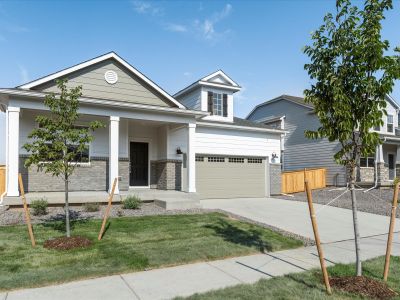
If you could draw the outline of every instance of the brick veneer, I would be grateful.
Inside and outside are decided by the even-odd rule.
[[[182,161],[178,160],[158,160],[156,161],[151,161],[151,178],[150,187],[153,188],[165,190],[182,190]]]

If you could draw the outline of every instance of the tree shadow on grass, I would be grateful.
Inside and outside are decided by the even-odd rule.
[[[66,227],[65,214],[58,214],[48,218],[45,222],[41,224],[43,227],[52,228],[52,229],[63,233],[66,231]],[[93,217],[87,217],[89,216],[82,217],[82,213],[80,212],[70,210],[70,229],[73,230],[77,224],[79,225],[87,223]]]
[[[249,247],[257,248],[261,252],[272,251],[273,249],[272,245],[267,241],[263,240],[262,235],[262,231],[257,229],[252,229],[244,230],[230,223],[223,219],[221,219],[215,224],[211,224],[205,225],[205,227],[214,230],[217,235],[221,237],[225,240],[233,243],[243,245]]]

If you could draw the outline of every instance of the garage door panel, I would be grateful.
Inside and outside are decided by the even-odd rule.
[[[246,156],[243,160],[235,158],[237,162],[229,162],[229,158],[225,157],[225,162],[212,161],[212,157],[208,162],[208,156],[215,157],[211,155],[200,155],[204,157],[204,161],[196,161],[196,184],[199,195],[203,198],[223,198],[246,197],[264,197],[266,193],[266,162],[264,158],[261,163],[249,163]]]

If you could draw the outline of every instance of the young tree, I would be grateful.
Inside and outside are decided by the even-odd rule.
[[[359,165],[360,157],[373,153],[380,142],[379,134],[370,130],[374,127],[383,125],[383,117],[386,113],[385,96],[392,91],[395,79],[400,78],[400,60],[398,54],[399,49],[394,49],[392,55],[387,54],[390,49],[389,42],[381,37],[381,23],[384,18],[384,12],[392,8],[392,0],[366,0],[362,9],[352,5],[350,0],[336,0],[336,15],[327,14],[324,19],[324,23],[312,36],[313,42],[311,46],[306,46],[304,52],[309,56],[311,63],[304,65],[312,81],[311,88],[305,90],[305,101],[314,105],[315,112],[321,123],[320,127],[314,131],[306,131],[306,136],[313,139],[326,138],[330,141],[339,141],[341,145],[341,150],[334,155],[335,160],[346,167],[348,171],[348,184],[351,191],[352,206],[356,252],[356,264],[357,276],[362,275],[362,269],[359,239],[359,226],[357,216],[357,204],[355,191],[356,169]]]
[[[97,121],[93,121],[86,127],[76,125],[79,115],[78,111],[79,107],[79,100],[82,88],[78,87],[68,90],[65,80],[56,80],[60,92],[59,96],[53,93],[46,96],[44,102],[50,111],[50,115],[40,115],[35,118],[39,126],[33,130],[29,135],[30,141],[23,146],[30,154],[25,163],[26,168],[36,164],[38,171],[44,171],[60,178],[64,181],[65,187],[65,211],[66,235],[70,238],[69,202],[68,204],[69,184],[69,180],[77,165],[82,159],[82,153],[88,150],[88,145],[93,139],[91,132],[98,128],[103,127],[103,124]]]

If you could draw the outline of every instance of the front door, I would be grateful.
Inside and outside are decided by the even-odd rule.
[[[136,142],[131,142],[130,145],[130,186],[148,186],[148,170],[149,166],[148,155],[148,143]]]
[[[393,180],[395,177],[395,167],[394,154],[390,154],[389,152],[388,157],[388,166],[389,176],[389,180]]]

